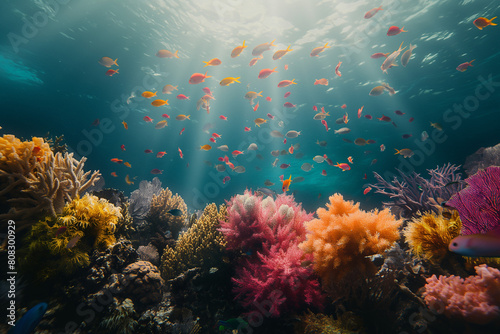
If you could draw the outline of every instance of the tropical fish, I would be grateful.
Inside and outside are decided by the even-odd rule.
[[[403,139],[407,139],[412,137],[412,134],[403,134],[402,137]]]
[[[167,212],[167,213],[173,216],[178,217],[182,216],[183,214],[182,210],[178,209],[172,209],[168,211]]]
[[[330,45],[329,47],[327,42],[325,45],[321,47],[317,47],[312,50],[310,54],[311,57],[314,57],[319,55],[319,53],[323,52],[326,48],[330,48]]]
[[[295,183],[299,183],[304,181],[305,179],[304,177],[300,176],[293,178],[291,182],[291,184]]]
[[[263,56],[261,55],[258,57],[252,58],[249,64],[250,67],[255,65],[258,61],[259,60],[263,58]]]
[[[272,98],[268,96],[269,97],[264,98],[267,100],[265,101],[271,102],[272,100]]]
[[[353,160],[352,156],[349,156],[348,158],[348,162],[351,164],[353,164]]]
[[[321,175],[323,176],[327,176],[327,174],[326,170],[322,170]]]
[[[334,166],[337,167],[341,169],[343,170],[341,171],[345,171],[350,170],[350,168],[349,164],[345,163],[338,163],[337,161],[337,165]]]
[[[380,151],[383,152],[384,152],[386,147],[384,146],[386,145],[382,144],[380,146]]]
[[[239,173],[244,173],[246,170],[244,166],[235,166],[237,167],[233,168],[234,172]]]
[[[238,150],[234,150],[232,153],[233,157],[235,157],[244,153],[244,152]]]
[[[181,121],[183,121],[187,119],[190,120],[190,115],[179,114],[180,115],[177,115],[175,119]]]
[[[378,11],[383,10],[381,5],[380,7],[374,8],[366,12],[364,16],[365,19],[368,19],[374,16]]]
[[[384,90],[384,86],[380,85],[381,86],[377,86],[372,89],[369,94],[371,96],[377,96],[383,94]]]
[[[251,128],[247,127],[244,127],[244,131],[247,132],[251,131]]]
[[[131,164],[129,162],[125,162],[124,165],[127,167],[131,168]]]
[[[391,96],[395,94],[396,94],[396,93],[395,89],[391,87],[391,86],[386,83],[381,83],[381,85],[384,89],[388,91]]]
[[[289,52],[294,50],[289,48],[292,46],[290,44],[287,48],[287,49],[282,50],[278,50],[273,54],[272,59],[275,60],[281,59],[282,57],[288,53]]]
[[[392,26],[388,29],[387,36],[392,36],[400,34],[402,32],[408,32],[404,30],[403,31],[404,27],[400,28],[396,26]]]
[[[119,70],[118,69],[114,70],[115,69],[110,69],[104,73],[108,76],[113,76],[115,74],[119,74]]]
[[[401,155],[405,158],[409,158],[413,156],[414,154],[414,152],[410,149],[406,149],[402,149],[401,150],[395,149],[396,151],[395,155],[399,154],[400,155]]]
[[[223,115],[220,115],[219,118],[225,121],[227,121],[227,117]]]
[[[157,94],[157,92],[153,92],[155,93],[149,91],[145,91],[140,95],[146,98],[150,98],[156,96]]]
[[[119,176],[115,173],[117,172],[113,172],[110,174],[114,177],[118,177]]]
[[[315,155],[317,156],[313,157],[313,161],[315,161],[317,163],[323,163],[326,159],[325,157],[320,155]]]
[[[369,193],[372,189],[371,187],[368,187],[364,189],[363,194],[365,195]]]
[[[157,158],[161,158],[166,154],[168,154],[164,151],[159,151],[161,152],[157,152],[156,156]]]
[[[254,121],[255,125],[259,127],[260,127],[260,125],[265,123],[268,121],[262,118],[256,118]]]
[[[59,227],[56,231],[55,234],[55,238],[56,237],[63,233],[67,230],[67,227],[65,226],[61,226],[63,227]]]
[[[342,117],[344,125],[345,123],[346,125],[349,121],[348,115],[347,111],[343,117]]]
[[[357,113],[358,119],[360,118],[364,107],[363,105],[361,108],[359,108]]]
[[[179,86],[174,86],[170,84],[168,84],[164,86],[162,90],[162,93],[167,94],[172,94],[172,91],[177,90],[178,90],[177,87]]]
[[[354,143],[356,144],[354,145],[363,146],[367,144],[367,141],[363,138],[358,138],[356,139],[355,139]]]
[[[282,184],[282,188],[283,192],[287,192],[289,189],[290,184],[292,179],[290,174],[290,176],[289,179],[283,180],[281,180]]]
[[[272,69],[266,68],[268,69],[263,69],[259,72],[258,77],[260,79],[264,79],[268,77],[273,73],[278,72],[276,69],[278,67],[276,67]]]
[[[183,159],[183,154],[182,150],[178,147],[178,150],[180,158]]]
[[[256,46],[252,51],[252,55],[255,56],[259,56],[264,52],[271,49],[272,46],[277,46],[272,43],[276,40],[271,41],[273,42],[267,43],[263,43]]]
[[[379,53],[375,53],[370,56],[371,58],[376,59],[383,57],[384,57],[388,58],[386,57],[390,54],[388,53],[383,53],[377,52]]]
[[[405,113],[403,113],[403,112],[399,110],[395,110],[395,113],[398,115],[405,115]]]
[[[323,78],[319,79],[315,79],[314,85],[326,85],[324,86],[328,85],[328,80],[326,78]]]
[[[220,150],[222,151],[226,151],[227,153],[228,149],[228,146],[226,145],[222,145],[216,148]]]
[[[245,40],[244,40],[242,45],[234,48],[231,53],[231,57],[234,58],[240,55],[241,53],[247,46],[245,46]]]
[[[253,105],[253,100],[258,97],[262,97],[262,93],[263,91],[258,92],[250,91],[246,93],[244,97],[245,99],[250,100],[250,101]]]
[[[431,122],[430,121],[430,125],[436,129],[440,131],[444,130],[443,129],[441,124],[436,122],[435,123]]]
[[[401,65],[406,67],[411,57],[413,49],[417,48],[416,47],[416,45],[414,45],[412,46],[410,42],[409,50],[406,50],[401,57]]]
[[[456,70],[463,72],[466,71],[469,66],[473,67],[472,62],[476,59],[472,60],[468,62],[461,63],[461,64],[457,66]]]
[[[208,61],[203,61],[203,63],[205,63],[204,67],[211,66],[216,66],[221,64],[221,60],[217,58],[214,58],[212,59],[207,62]]]
[[[290,96],[291,94],[291,92],[287,92],[284,94],[284,98],[286,98]]]
[[[465,236],[458,236],[451,241],[449,245],[449,250],[464,256],[475,257],[500,257],[500,228],[499,227],[483,234],[473,234]]]
[[[123,164],[123,160],[115,158],[112,158],[111,161],[117,163],[121,164],[122,162]]]
[[[424,130],[421,134],[421,140],[422,142],[427,140],[429,137],[428,133],[425,131]]]
[[[178,94],[176,97],[177,99],[182,100],[189,100],[189,97],[183,94]]]
[[[173,53],[170,51],[163,49],[161,50],[159,50],[156,54],[157,57],[162,58],[179,58],[178,54],[178,50]]]
[[[81,235],[78,235],[70,239],[66,246],[67,249],[70,249],[74,247],[78,242],[81,238]]]
[[[297,138],[301,133],[301,131],[289,130],[291,131],[289,131],[284,135],[288,138]]]
[[[40,322],[44,315],[48,307],[47,303],[42,302],[36,305],[27,311],[20,319],[16,321],[14,326],[9,330],[8,334],[28,334],[33,333],[35,329]]]
[[[327,116],[331,116],[330,115],[327,111],[327,113],[318,113],[313,116],[313,119],[316,120],[322,120],[326,118]]]
[[[369,120],[373,119],[372,118],[372,116],[368,114],[364,115],[365,118]]]
[[[337,76],[341,77],[341,71],[340,73],[339,68],[342,63],[340,60],[338,64],[337,64],[335,68],[335,72]]]
[[[108,67],[108,68],[114,65],[116,66],[120,66],[117,63],[117,59],[113,60],[112,58],[107,57],[103,57],[97,62],[103,66]],[[495,25],[494,23],[493,25]]]
[[[490,25],[495,26],[498,24],[492,22],[496,17],[491,18],[493,19],[487,19],[483,17],[480,17],[473,21],[473,23],[477,28],[481,30],[485,27]]]
[[[401,48],[403,44],[403,41],[400,46],[397,50],[393,52],[386,58],[381,66],[382,71],[387,74],[387,70],[394,65],[394,62],[399,55],[406,47],[402,49]]]
[[[322,123],[324,125],[327,132],[328,132],[329,128],[328,127],[328,122],[327,124],[326,120],[322,119],[321,121],[321,125]]]
[[[144,150],[144,153],[149,154],[147,153],[152,153],[152,150],[148,149]]]
[[[204,150],[206,151],[211,150],[212,147],[210,145],[206,144],[201,146],[200,145],[200,150]]]
[[[285,102],[283,105],[284,107],[289,108],[294,108],[297,106],[289,102]]]
[[[235,82],[240,83],[242,83],[239,81],[240,77],[227,77],[223,79],[222,79],[219,84],[222,86],[227,86]]]
[[[291,164],[284,164],[284,163],[280,165],[281,170],[282,169],[285,169],[291,166],[289,165]]]
[[[297,84],[297,83],[293,81],[296,79],[291,79],[293,80],[283,80],[279,82],[277,86],[280,88],[289,86],[293,84]]]
[[[151,101],[151,105],[156,106],[154,107],[159,107],[165,105],[169,105],[168,100],[165,100],[157,99],[152,102]]]
[[[258,150],[258,148],[257,144],[253,143],[252,143],[248,146],[247,150]]]
[[[206,78],[210,78],[212,76],[208,76],[206,71],[205,74],[200,73],[196,73],[192,74],[188,82],[190,83],[188,84],[198,84],[204,82],[204,81]]]
[[[412,117],[410,117],[409,122],[413,122],[414,120],[414,118]]]
[[[162,170],[160,170],[156,168],[153,169],[149,172],[152,174],[158,175],[156,174],[162,174]]]
[[[383,117],[377,118],[379,121],[391,122],[391,118],[387,116],[383,115],[381,116]]]
[[[229,182],[230,178],[229,176],[225,176],[222,181],[224,185],[228,180]]]
[[[254,112],[258,110],[259,106],[259,102],[254,106],[253,110]]]
[[[182,134],[185,130],[185,128],[182,128],[179,133],[179,135],[183,135]]]
[[[123,151],[127,150],[125,149],[125,145],[123,143],[120,147],[122,151]]]

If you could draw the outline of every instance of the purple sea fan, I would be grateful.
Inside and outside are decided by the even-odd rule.
[[[464,181],[469,185],[453,196],[446,204],[458,210],[462,223],[462,228],[461,233],[464,235],[483,233],[490,231],[500,226],[500,167],[493,166],[478,172]]]

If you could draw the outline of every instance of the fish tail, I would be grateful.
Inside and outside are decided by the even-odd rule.
[[[207,61],[203,61],[203,63],[205,63],[204,67],[209,66],[209,62]]]
[[[239,81],[240,77],[238,77],[234,79],[235,82],[242,83]]]
[[[377,8],[379,9],[377,10],[383,10],[382,6],[381,6]]]
[[[296,79],[292,79],[291,84],[297,84],[297,83],[293,81]]]
[[[245,46],[245,41],[244,39],[242,46]]]
[[[207,74],[208,72],[205,73],[205,78],[209,78],[213,76],[207,76]]]
[[[493,20],[497,18],[498,17],[493,17],[492,19],[488,20],[488,23],[491,25],[496,26],[497,24],[492,22]]]
[[[277,46],[274,44],[273,43],[277,40],[276,39],[272,40],[272,42],[270,44],[270,46]]]
[[[395,148],[396,152],[394,155],[400,154],[400,150],[396,149]]]
[[[476,60],[474,59],[469,62],[469,66],[473,66],[472,63],[472,62]]]
[[[118,66],[119,66],[117,63],[117,59],[115,59],[114,62],[115,65]],[[495,23],[494,25],[496,25]],[[493,20],[493,19],[492,18],[492,20]]]
[[[165,100],[165,104],[168,105],[169,105],[168,100],[169,99]]]
[[[286,50],[286,51],[290,52],[288,51],[293,51],[293,49],[290,49],[291,45],[289,45]]]
[[[407,31],[402,29],[404,29],[404,25],[401,29],[401,32],[409,32]]]
[[[176,50],[175,54],[174,52],[174,57],[179,58],[178,54],[178,50]]]
[[[257,95],[257,96],[261,96],[262,97],[261,93],[264,91],[260,91]]]
[[[186,115],[188,116],[186,118],[190,120],[190,115]]]
[[[401,49],[402,45],[403,45],[404,41],[403,41],[398,49],[398,50],[402,51],[404,49]]]
[[[328,46],[328,42],[326,42],[326,44],[322,47],[327,48],[331,48],[331,46]]]

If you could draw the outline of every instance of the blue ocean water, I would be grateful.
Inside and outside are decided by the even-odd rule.
[[[500,96],[499,53],[500,27],[491,25],[480,31],[471,23],[478,17],[492,18],[500,13],[499,1],[471,0],[361,1],[221,1],[142,1],[10,0],[1,2],[0,66],[1,134],[10,133],[22,137],[64,134],[66,142],[76,156],[87,156],[86,169],[101,170],[106,186],[123,190],[127,195],[138,187],[140,180],[152,180],[151,170],[157,168],[164,171],[159,177],[163,184],[182,196],[191,210],[200,209],[208,202],[220,203],[247,188],[258,189],[267,178],[276,184],[271,189],[281,193],[280,175],[305,178],[303,182],[291,184],[289,192],[310,211],[323,206],[329,195],[339,192],[349,199],[361,202],[364,209],[379,207],[383,197],[372,193],[363,196],[364,186],[374,181],[372,171],[388,176],[397,169],[421,172],[445,163],[463,164],[466,157],[481,147],[500,143]],[[407,66],[392,67],[386,75],[380,69],[383,59],[369,58],[375,52],[393,52],[401,44],[408,49],[410,43],[417,46]],[[350,155],[354,162],[349,171],[313,162],[313,156],[324,154],[334,162],[346,163]],[[253,47],[273,40],[277,46],[266,52],[255,66],[249,67]],[[217,172],[214,167],[225,154],[235,166],[245,166],[245,173]],[[158,96],[169,100],[169,106],[154,107],[140,95],[144,90],[159,91]],[[196,102],[203,96],[202,87],[209,87],[214,95],[209,114],[203,109],[196,110]],[[110,77],[97,61],[104,56],[118,59],[119,73]],[[369,96],[370,89],[385,81],[398,92],[394,95]],[[292,155],[279,156],[278,167],[273,168],[271,150],[288,150],[291,144],[301,144]],[[244,97],[248,90],[264,93],[256,112]],[[322,107],[332,116],[327,118],[329,132],[314,116],[313,106]],[[298,138],[282,139],[270,137],[271,130],[302,132]],[[187,82],[193,73],[206,71],[211,77],[201,84],[191,85]],[[154,55],[160,48],[178,52],[179,58],[159,58]],[[154,126],[164,112],[170,115],[167,128],[155,130]],[[228,76],[240,77],[240,82],[222,88],[218,82]],[[279,60],[271,59],[274,52],[290,45],[293,50]],[[363,19],[364,12],[380,4],[384,9],[370,19]],[[394,24],[408,31],[395,36],[386,36],[387,29]],[[236,58],[230,58],[231,50],[244,41],[248,47]],[[259,70],[276,67],[278,72],[265,79],[258,79]],[[375,144],[360,146],[341,139],[375,139]],[[309,55],[312,49],[326,44],[332,46],[314,58]],[[394,152],[405,147],[416,154],[407,160]],[[166,84],[179,85],[173,95],[160,94]],[[218,57],[222,65],[203,68],[203,62]],[[456,70],[457,65],[474,59],[473,66],[462,72]],[[278,89],[278,81],[295,79],[296,85]],[[163,158],[143,153],[145,149],[168,152]],[[350,120],[347,124],[334,124],[346,111]],[[110,162],[111,157],[131,163],[131,168]],[[334,134],[334,130],[348,126],[352,131],[344,135]],[[357,117],[357,110],[363,106],[363,115],[372,114],[373,120]],[[300,168],[305,161],[315,165],[309,173]],[[314,85],[315,79],[328,78],[328,86]],[[254,119],[260,117],[268,121],[260,127],[254,127]],[[212,132],[222,135],[216,144],[209,142]],[[383,115],[389,116],[396,125],[375,119]],[[342,77],[335,76],[334,68],[340,60]],[[177,114],[190,115],[190,120],[176,121]],[[230,152],[239,149],[245,153],[233,159]],[[439,122],[444,130],[435,130],[429,122]],[[258,151],[246,151],[250,143],[257,143]],[[215,149],[219,145],[229,145],[229,153]],[[175,94],[186,94],[191,100],[177,100]],[[423,143],[420,138],[423,130],[431,137]],[[205,143],[214,146],[210,151],[199,150]],[[292,102],[297,108],[283,108],[285,102]],[[327,141],[326,147],[317,146],[316,141]],[[153,123],[143,121],[144,116],[152,117]],[[124,182],[128,174],[135,184]],[[291,164],[287,169],[279,169],[280,164]],[[184,159],[179,158],[178,147],[183,151]],[[128,123],[129,129],[125,131],[121,121]],[[275,120],[268,119],[266,113],[274,114]],[[224,176],[232,179],[223,185]],[[101,125],[92,125],[97,118]],[[224,114],[229,120],[218,119]],[[399,109],[404,115],[394,114]]]

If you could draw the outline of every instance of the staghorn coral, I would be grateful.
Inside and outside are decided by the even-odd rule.
[[[460,234],[461,222],[457,212],[453,211],[449,220],[441,215],[429,213],[413,218],[408,224],[404,231],[405,239],[413,253],[419,257],[424,258],[435,264],[439,264],[449,253],[449,245],[452,239],[456,237]]]
[[[189,268],[200,267],[206,269],[218,264],[222,259],[222,253],[225,248],[226,244],[222,233],[217,230],[221,221],[226,221],[227,210],[225,205],[221,205],[217,211],[217,205],[212,203],[206,206],[201,217],[184,233],[178,239],[174,247],[166,246],[161,259],[161,269],[162,277],[167,280],[175,277]]]
[[[160,229],[164,227],[171,232],[173,237],[176,238],[183,227],[185,227],[185,222],[187,218],[187,207],[183,199],[176,193],[173,197],[171,191],[167,188],[161,191],[158,195],[153,195],[150,206],[150,210],[146,217],[146,220]],[[175,216],[167,212],[174,209],[179,209],[183,213],[179,216]]]
[[[374,175],[378,182],[370,185],[376,192],[390,197],[394,201],[382,203],[388,207],[397,207],[401,209],[403,217],[409,218],[421,212],[427,212],[432,211],[436,213],[440,213],[441,209],[440,205],[442,201],[446,201],[455,193],[463,188],[463,183],[461,178],[461,174],[456,172],[460,166],[448,164],[441,167],[438,166],[434,169],[427,169],[431,179],[426,179],[415,172],[408,175],[397,169],[400,177],[394,176],[393,181],[386,181],[382,176],[375,172]]]
[[[438,278],[434,275],[427,279],[424,296],[425,301],[431,310],[442,313],[449,318],[460,319],[473,323],[483,325],[500,319],[500,271],[485,265],[475,267],[477,275],[468,277],[465,279],[453,275],[448,277],[442,276]]]
[[[458,210],[462,223],[461,234],[465,235],[485,233],[500,227],[500,167],[493,166],[481,171],[466,179],[467,187],[456,194],[446,204]]]
[[[5,209],[6,213],[0,215],[0,219],[15,219],[17,229],[23,229],[30,226],[45,213],[53,217],[61,213],[65,204],[80,195],[101,177],[98,171],[84,173],[83,168],[86,158],[84,157],[79,161],[73,158],[73,154],[53,154],[49,146],[43,139],[34,137],[32,141],[23,142],[11,135],[4,135],[0,140],[0,199],[4,199],[8,205]]]
[[[362,273],[374,272],[374,266],[366,256],[381,254],[392,246],[395,241],[399,239],[398,229],[400,222],[395,219],[388,209],[366,212],[359,209],[359,203],[355,204],[351,201],[344,201],[342,195],[335,194],[329,198],[331,204],[327,204],[328,210],[320,207],[317,211],[318,218],[305,223],[308,232],[307,238],[299,247],[307,253],[312,253],[314,257],[314,269],[320,276],[323,284],[326,288],[347,274],[354,271]]]
[[[86,195],[82,198],[77,198],[64,207],[62,215],[55,218],[49,217],[34,224],[26,239],[25,247],[20,250],[22,256],[20,262],[23,271],[43,281],[56,277],[60,274],[67,276],[72,274],[79,268],[87,266],[89,262],[89,253],[94,249],[102,250],[115,243],[114,231],[116,223],[121,216],[119,209],[106,201],[90,195]],[[68,243],[74,238],[78,238],[75,246],[67,247]]]

